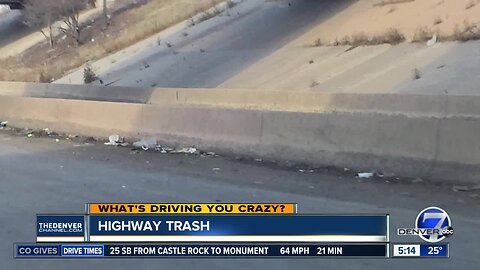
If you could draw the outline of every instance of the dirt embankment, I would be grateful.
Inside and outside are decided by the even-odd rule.
[[[297,40],[296,45],[300,46],[320,44],[325,45],[332,45],[336,43],[340,43],[346,39],[364,36],[369,40],[389,33],[392,29],[403,35],[406,41],[422,40],[429,38],[434,34],[449,40],[462,38],[462,32],[475,32],[480,21],[480,0],[362,0],[352,5],[324,23],[313,29],[301,39]],[[479,34],[474,38],[480,38]]]

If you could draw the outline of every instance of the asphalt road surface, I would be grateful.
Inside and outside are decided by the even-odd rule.
[[[0,14],[0,48],[14,41],[31,32],[32,32],[26,25],[21,22],[21,12],[16,10],[4,14]]]
[[[217,86],[247,67],[262,59],[320,22],[328,19],[354,1],[346,0],[298,0],[294,1],[282,0],[267,1],[263,0],[245,0],[231,9],[209,20],[202,22],[163,39],[159,45],[154,42],[136,52],[135,56],[124,64],[124,55],[120,54],[117,58],[98,64],[98,75],[106,83],[113,85],[149,87],[153,86],[164,87],[182,87],[209,88]],[[56,81],[60,83],[81,83],[81,70]]]
[[[32,138],[0,132],[0,240],[0,255],[1,269],[80,269],[269,269],[407,269],[476,269],[480,263],[478,252],[480,216],[479,205],[480,192],[454,192],[449,184],[434,184],[428,181],[419,182],[406,179],[379,179],[363,180],[353,177],[353,172],[347,172],[316,168],[315,173],[302,173],[295,169],[262,162],[240,160],[235,157],[208,157],[140,152],[133,152],[128,148],[105,146],[100,143],[92,144],[62,139],[58,142],[51,138]],[[99,260],[95,259],[79,260],[15,260],[12,256],[14,242],[32,242],[35,238],[35,213],[83,213],[85,202],[299,202],[299,213],[390,213],[392,232],[398,227],[411,227],[420,209],[434,205],[445,208],[451,216],[455,234],[451,239],[451,259],[398,260],[280,259],[257,260],[247,259],[153,259],[145,260],[131,259]],[[400,238],[394,235],[392,240],[418,242],[417,237]]]

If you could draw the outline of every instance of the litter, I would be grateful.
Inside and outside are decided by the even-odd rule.
[[[168,147],[162,147],[161,145],[157,145],[155,148],[156,151],[160,151],[162,154],[166,154],[171,152],[175,149]]]
[[[374,176],[374,173],[358,173],[357,176],[358,178],[362,178],[366,179],[370,178]]]
[[[435,45],[437,42],[437,34],[434,34],[432,38],[429,40],[428,40],[426,45],[430,47],[431,46]]]
[[[218,168],[212,168],[213,171],[220,171],[222,169]]]
[[[199,151],[194,147],[187,147],[183,148],[176,150],[171,151],[170,153],[178,153],[191,154],[195,154]]]
[[[201,154],[203,156],[217,156],[217,154],[213,152],[206,152]]]
[[[3,129],[7,126],[8,122],[9,121],[2,121],[4,122],[0,122],[0,129]]]
[[[423,179],[419,178],[417,178],[413,180],[412,183],[419,183],[423,182]]]
[[[157,140],[154,138],[145,138],[132,144],[133,148],[136,149],[141,149],[145,151],[147,151],[150,149],[156,149],[157,147]]]
[[[105,145],[116,146],[127,146],[128,144],[123,141],[125,140],[118,135],[112,135],[110,136],[109,137],[109,142],[104,143]]]
[[[475,191],[480,190],[480,184],[474,186],[468,187],[470,186],[453,186],[453,188],[452,188],[454,192],[458,192],[460,191],[464,192]]]
[[[55,136],[59,136],[59,134],[55,132],[50,130],[51,129],[46,128],[43,130],[45,135],[52,137]]]

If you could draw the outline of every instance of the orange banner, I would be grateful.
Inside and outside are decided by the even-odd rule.
[[[297,204],[288,203],[290,204],[273,203],[271,204],[265,203],[260,204],[252,203],[221,203],[184,204],[171,204],[167,203],[149,204],[116,204],[100,204],[95,203],[91,204],[87,204],[87,214],[297,214]]]

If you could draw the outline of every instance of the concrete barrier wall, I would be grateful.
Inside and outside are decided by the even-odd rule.
[[[157,88],[107,87],[92,85],[70,85],[9,82],[0,82],[0,96],[14,96],[102,101],[115,102],[135,103],[170,106],[209,106],[225,108],[267,110],[305,112],[366,112],[386,114],[401,114],[414,116],[451,117],[480,117],[480,96],[448,96],[428,95],[370,94],[334,93],[311,91],[284,91],[233,89],[191,89]]]
[[[174,144],[195,145],[201,149],[283,160],[316,165],[332,165],[367,171],[376,170],[396,173],[397,175],[466,182],[478,182],[480,174],[480,144],[478,138],[480,131],[480,119],[468,111],[468,116],[447,114],[440,117],[420,114],[382,113],[367,111],[302,112],[214,107],[210,106],[197,107],[193,106],[163,105],[36,98],[0,95],[0,118],[17,127],[48,128],[66,133],[103,137],[116,133],[129,137],[155,136],[161,141]],[[444,103],[443,111],[463,111],[465,107],[457,108],[461,102],[456,102],[451,105]],[[442,109],[438,100],[438,112]]]
[[[126,87],[107,87],[95,85],[65,85],[42,83],[9,82],[0,82],[0,96],[16,96],[31,97],[46,98],[69,99],[89,100],[115,102],[142,103],[147,103],[151,96],[153,89]]]

